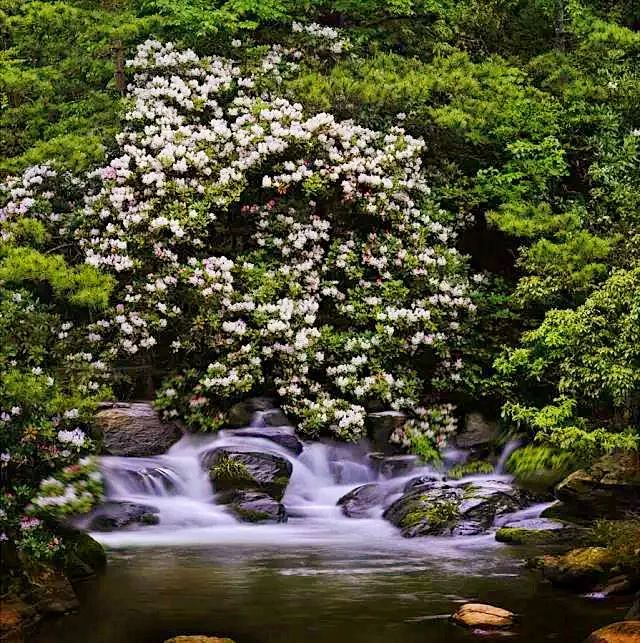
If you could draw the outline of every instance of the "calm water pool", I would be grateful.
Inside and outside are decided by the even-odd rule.
[[[534,643],[546,641],[580,643],[593,629],[624,617],[625,603],[597,602],[552,589],[523,567],[522,552],[481,541],[470,548],[422,542],[420,548],[368,545],[365,538],[358,544],[324,546],[316,542],[278,545],[277,541],[259,545],[231,543],[208,547],[151,547],[111,551],[108,572],[78,585],[81,607],[77,614],[45,623],[31,641],[35,643],[160,643],[174,634],[228,635],[240,643],[456,643],[478,639],[448,622],[447,616],[466,600],[480,600],[518,612],[522,620],[508,641]]]

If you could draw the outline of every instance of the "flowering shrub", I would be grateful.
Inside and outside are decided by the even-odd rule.
[[[271,66],[263,59],[240,62],[177,50],[171,45],[148,40],[128,64],[134,74],[125,129],[117,138],[122,153],[97,173],[101,187],[86,200],[78,240],[89,264],[112,272],[119,279],[119,300],[113,315],[92,323],[88,341],[110,346],[108,358],[162,364],[178,375],[168,378],[157,399],[166,416],[180,415],[191,425],[214,429],[223,423],[225,406],[256,388],[274,391],[305,434],[314,435],[327,430],[346,440],[361,436],[366,409],[373,401],[421,415],[420,404],[427,378],[455,377],[462,365],[454,352],[465,320],[474,307],[463,259],[453,246],[456,235],[448,216],[432,201],[419,161],[425,143],[396,126],[383,133],[322,113],[307,116],[302,106],[269,93]],[[297,27],[310,37],[343,43],[334,30]],[[435,445],[440,434],[428,437]]]
[[[77,487],[81,478],[73,478],[77,460],[93,448],[87,430],[97,401],[108,395],[106,364],[93,352],[86,348],[84,327],[93,309],[104,307],[110,296],[114,281],[87,264],[72,262],[73,257],[82,258],[70,242],[70,225],[73,205],[83,185],[45,165],[28,169],[21,177],[9,177],[0,187],[0,356],[0,473],[4,491],[0,499],[0,540],[9,540],[13,546],[31,556],[53,558],[61,552],[61,545],[51,528],[51,518],[61,518],[62,511],[34,516],[27,509],[36,494],[41,479],[56,475]],[[88,507],[86,494],[74,504],[76,509]],[[55,249],[70,248],[69,255],[56,254]],[[94,486],[85,485],[85,491],[94,491]]]
[[[102,477],[96,461],[92,458],[85,457],[75,464],[69,465],[54,476],[41,481],[38,494],[32,501],[32,507],[29,508],[32,513],[40,513],[58,519],[65,518],[71,515],[86,513],[92,509],[103,496],[103,490]]]

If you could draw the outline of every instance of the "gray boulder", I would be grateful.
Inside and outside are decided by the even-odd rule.
[[[455,442],[457,447],[463,449],[476,449],[488,446],[494,442],[498,436],[498,425],[496,421],[489,419],[479,412],[473,412],[465,415],[463,426],[459,432],[455,435]]]
[[[272,426],[265,426],[263,427],[251,427],[226,431],[226,434],[264,439],[273,442],[297,455],[301,454],[304,447],[302,443],[295,434],[293,427],[281,426],[274,427]]]
[[[530,499],[526,493],[498,481],[488,481],[484,486],[474,483],[467,483],[454,485],[432,480],[423,481],[419,478],[408,483],[405,488],[405,493],[386,510],[383,517],[401,529],[402,535],[408,537],[435,535],[474,535],[487,532],[494,524],[497,518],[521,509],[529,504]]]
[[[110,531],[135,526],[153,525],[158,523],[159,519],[157,514],[158,510],[156,507],[128,502],[107,501],[95,509],[87,516],[86,521],[87,528],[92,531]]]
[[[287,514],[284,505],[265,493],[250,491],[236,491],[229,494],[222,494],[229,507],[238,518],[244,522],[257,523],[271,522],[276,523],[287,522]]]
[[[345,515],[351,518],[367,518],[372,516],[375,512],[375,508],[381,504],[384,500],[386,493],[383,487],[376,483],[369,483],[356,488],[352,490],[338,500],[337,504]]]
[[[100,410],[96,415],[92,435],[102,446],[102,453],[119,456],[135,456],[140,457],[164,454],[170,447],[182,437],[182,432],[176,424],[169,422],[163,422],[151,403],[145,402],[137,402],[128,404],[119,404]]]
[[[249,427],[253,424],[260,426],[270,426],[274,427],[285,426],[290,426],[290,423],[282,411],[277,407],[271,398],[263,397],[255,397],[244,400],[233,405],[227,413],[227,425],[232,428],[238,428]],[[259,414],[259,419],[255,416]]]
[[[228,448],[220,448],[206,454],[203,458],[203,464],[208,471],[216,492],[224,492],[242,490],[249,490],[260,491],[279,501],[283,496],[289,481],[292,471],[292,465],[287,459],[268,453],[239,451]]]

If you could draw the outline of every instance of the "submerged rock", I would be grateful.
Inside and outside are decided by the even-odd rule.
[[[628,514],[640,512],[640,468],[638,467],[637,456],[631,453],[614,453],[603,457],[586,470],[575,471],[556,487],[556,495],[566,508],[568,513],[592,518],[596,517],[621,518]]]
[[[89,530],[96,531],[110,531],[120,529],[131,526],[153,525],[159,523],[158,510],[156,507],[128,502],[111,501],[107,501],[95,509],[87,518],[87,526]]]
[[[237,517],[244,522],[255,523],[271,522],[280,523],[287,521],[287,514],[284,505],[265,493],[250,491],[235,491],[228,494],[222,494],[222,499],[223,503],[228,504],[230,508]]]
[[[209,474],[214,486],[215,491],[219,492],[241,490],[255,490],[264,492],[277,500],[281,500],[288,484],[292,471],[292,464],[284,458],[272,454],[256,452],[246,452],[223,448],[219,448],[205,455],[203,459],[204,466],[209,469]]]
[[[640,640],[640,620],[625,620],[627,621],[618,622],[604,627],[591,634],[583,643],[638,643]]]
[[[462,606],[451,618],[456,623],[469,628],[473,628],[489,630],[494,629],[507,629],[514,625],[515,619],[515,614],[507,610],[489,605],[476,603],[469,603]]]
[[[103,453],[118,456],[150,456],[163,454],[176,442],[182,437],[182,433],[176,424],[163,422],[151,403],[144,402],[127,404],[118,404],[99,411],[96,415],[92,435],[97,442],[101,444]]]
[[[614,558],[606,548],[600,547],[587,547],[572,550],[566,554],[558,556],[554,555],[545,555],[532,559],[529,564],[533,567],[542,571],[543,576],[553,584],[559,586],[566,587],[580,591],[592,589],[599,581],[603,580],[615,564]]]
[[[369,483],[356,488],[346,494],[338,500],[337,505],[341,507],[343,514],[352,518],[368,518],[375,514],[375,508],[382,503],[386,495],[386,493],[382,486],[376,483]]]

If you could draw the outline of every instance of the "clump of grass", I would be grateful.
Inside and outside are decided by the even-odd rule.
[[[482,475],[494,473],[494,466],[488,462],[479,460],[468,463],[456,465],[447,472],[447,476],[449,479],[458,480],[464,477],[472,475]]]

